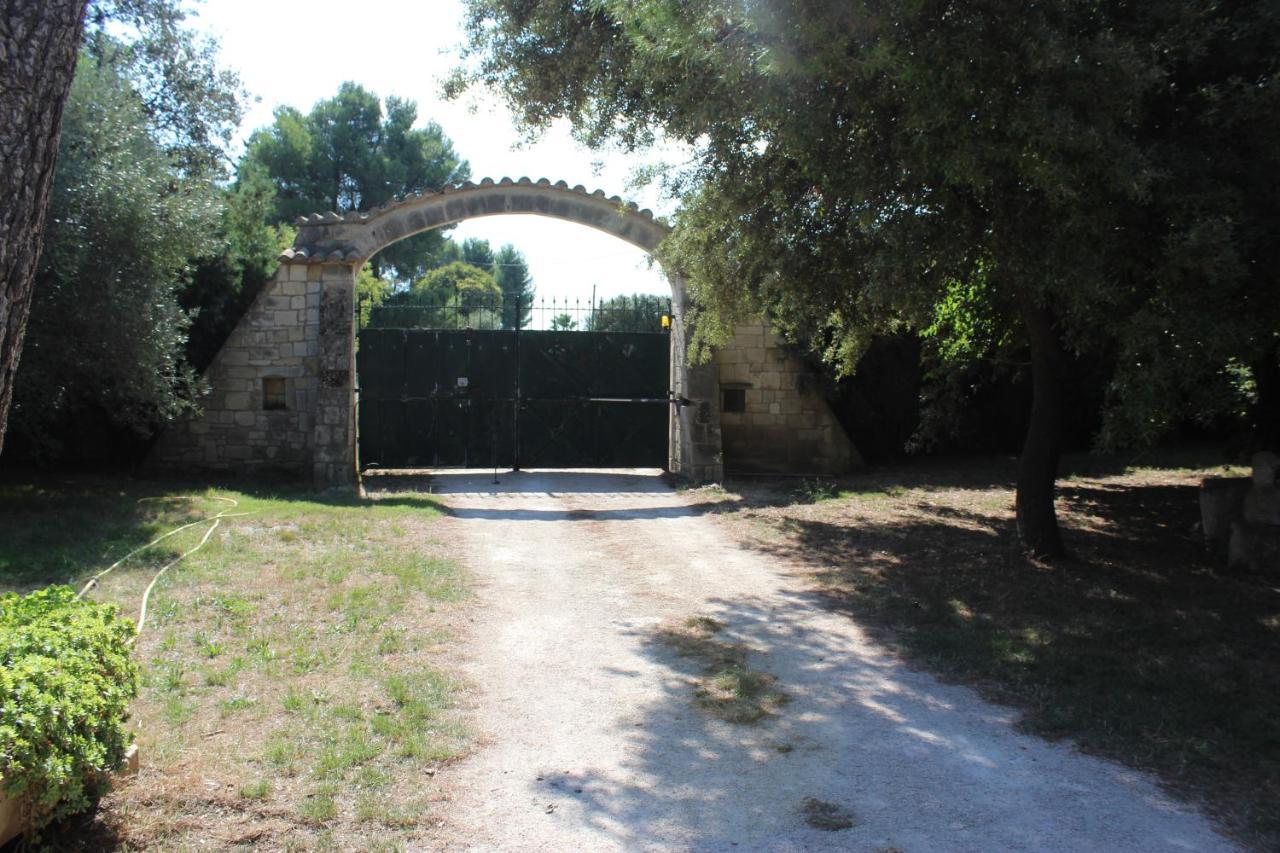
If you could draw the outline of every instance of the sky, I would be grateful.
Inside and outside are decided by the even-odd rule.
[[[634,168],[663,157],[592,151],[574,143],[566,126],[554,127],[533,143],[526,143],[497,96],[479,89],[452,103],[441,96],[441,84],[458,62],[464,12],[461,0],[203,0],[193,7],[192,26],[220,41],[222,64],[237,71],[253,101],[241,126],[238,146],[254,129],[271,124],[274,107],[287,104],[306,111],[317,101],[335,95],[342,81],[355,81],[383,98],[393,95],[417,101],[420,122],[438,121],[459,154],[470,162],[472,179],[529,176],[605,190],[663,215],[672,213],[673,203],[660,197],[655,187],[633,190],[628,183]],[[650,264],[647,254],[618,239],[583,226],[535,216],[501,216],[463,222],[450,233],[456,239],[485,238],[496,246],[511,242],[527,257],[539,298],[589,302],[595,287],[597,299],[619,294],[671,292],[658,267]]]

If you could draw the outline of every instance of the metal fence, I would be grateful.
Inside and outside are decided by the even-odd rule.
[[[671,299],[654,295],[627,296],[597,302],[554,298],[508,301],[500,299],[459,296],[446,300],[426,299],[407,293],[397,293],[376,304],[363,300],[358,306],[359,327],[391,329],[484,330],[514,329],[615,332],[662,332],[668,330],[671,313]]]

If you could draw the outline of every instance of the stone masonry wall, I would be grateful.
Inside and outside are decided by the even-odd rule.
[[[806,364],[786,350],[783,342],[764,322],[737,327],[733,342],[715,353],[721,394],[720,429],[722,438],[724,467],[727,472],[838,474],[862,464],[862,458],[830,410]],[[743,392],[745,412],[725,411],[724,404],[726,393]]]
[[[716,366],[712,364],[689,365],[688,360],[688,339],[685,321],[688,305],[687,289],[682,278],[676,274],[670,278],[674,319],[671,332],[671,369],[670,388],[681,403],[672,409],[670,423],[668,470],[688,481],[696,483],[721,482],[724,472],[720,428],[719,408],[720,396]]]
[[[236,327],[204,375],[212,390],[202,401],[202,414],[173,425],[161,436],[148,461],[149,468],[174,473],[210,471],[311,477],[312,471],[320,372],[320,315],[324,280],[320,265],[284,264]],[[272,410],[264,407],[264,380],[284,379],[284,409]]]

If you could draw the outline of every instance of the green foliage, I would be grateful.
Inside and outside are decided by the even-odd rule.
[[[409,328],[486,329],[500,329],[502,317],[501,289],[490,273],[481,268],[462,261],[454,261],[432,270],[415,281],[408,290],[386,295],[378,305],[371,307],[367,325],[377,327]]]
[[[561,313],[553,317],[549,327],[551,331],[573,331],[578,328],[578,324],[569,313]]]
[[[177,0],[91,0],[86,17],[85,54],[99,63],[117,68],[122,77],[129,79],[140,100],[149,135],[170,155],[180,172],[190,179],[202,176],[223,179],[227,173],[226,151],[242,117],[246,95],[236,74],[218,64],[218,45],[213,39],[198,37],[185,25],[191,13]]]
[[[394,290],[391,282],[376,275],[371,264],[367,263],[362,266],[357,276],[356,285],[356,297],[359,313],[359,325],[362,329],[370,324],[371,317],[375,308],[384,303]]]
[[[10,593],[0,597],[0,780],[5,794],[29,801],[34,829],[85,808],[105,789],[107,774],[119,768],[131,738],[124,725],[129,701],[138,694],[138,670],[130,655],[133,623],[117,617],[115,607],[76,599],[70,588],[56,585],[23,597]]]
[[[996,295],[987,276],[980,268],[969,282],[953,280],[946,283],[942,296],[934,307],[933,322],[921,331],[921,336],[933,345],[937,359],[942,365],[967,366],[989,358],[998,350],[1014,343],[1009,330],[1013,323],[1007,312],[1000,311],[996,303]]]
[[[192,407],[198,385],[192,364],[203,367],[273,268],[277,235],[262,225],[262,188],[225,190],[219,185],[227,177],[225,149],[240,119],[244,94],[235,75],[218,67],[215,42],[197,37],[187,25],[187,13],[177,0],[94,0],[89,5],[84,46],[65,113],[42,258],[35,285],[21,368],[17,374],[13,423],[34,456],[46,458],[78,450],[83,440],[122,430],[142,435]]]
[[[441,265],[454,262],[461,262],[487,270],[491,268],[495,260],[494,252],[488,240],[477,238],[468,238],[460,243],[452,240],[448,241],[437,255],[437,262]]]
[[[535,287],[525,256],[512,245],[503,245],[495,255],[493,263],[493,274],[502,292],[503,313],[502,318],[502,329],[525,328],[529,323],[531,317]]]
[[[839,496],[839,490],[836,484],[832,481],[819,478],[804,478],[792,491],[792,495],[798,503],[818,503],[823,501],[832,500]]]
[[[111,424],[142,432],[190,407],[196,378],[182,357],[189,320],[178,304],[178,290],[192,255],[213,250],[220,209],[219,191],[207,178],[187,178],[171,155],[147,131],[146,113],[140,95],[118,68],[87,58],[81,60],[64,115],[59,161],[51,197],[45,249],[36,282],[21,369],[18,373],[12,424],[38,447],[51,452],[55,425],[88,412],[104,415]]]
[[[510,244],[504,245],[496,253],[488,241],[480,238],[468,238],[460,244],[454,241],[447,241],[437,256],[437,264],[443,264],[459,261],[490,271],[502,293],[502,315],[501,328],[514,330],[519,322],[520,329],[527,326],[532,312],[534,288],[533,281],[523,254]]]
[[[1048,312],[1067,351],[1090,351],[1117,341],[1119,368],[1110,403],[1115,441],[1148,441],[1189,411],[1239,403],[1218,393],[1225,365],[1274,350],[1280,319],[1276,233],[1280,174],[1279,16],[1274,4],[1153,2],[1133,7],[1060,0],[1011,14],[999,3],[814,3],[804,0],[759,4],[730,0],[563,3],[520,0],[469,0],[469,51],[449,90],[479,83],[502,93],[525,125],[537,129],[566,118],[586,143],[643,147],[661,135],[693,147],[692,165],[664,178],[683,201],[673,237],[662,247],[663,264],[684,271],[695,301],[695,344],[703,348],[726,341],[738,319],[764,312],[782,332],[811,346],[837,372],[850,372],[875,334],[929,329],[944,362],[978,356],[984,345],[1020,342],[1020,307]]]
[[[442,303],[451,302],[457,304],[460,311],[492,310],[501,298],[501,291],[492,275],[484,269],[468,263],[455,261],[432,270],[414,282],[410,291],[413,296]]]
[[[662,316],[671,314],[670,299],[652,294],[634,294],[629,296],[622,295],[603,300],[596,306],[586,321],[585,327],[588,331],[662,332]]]
[[[905,446],[909,452],[936,451],[953,448],[967,437],[960,428],[979,388],[993,380],[1025,372],[1026,354],[1019,337],[1011,331],[1016,328],[1016,315],[995,291],[985,268],[980,266],[968,281],[951,280],[945,284],[942,295],[933,308],[932,322],[921,330],[923,378],[920,399],[920,419],[916,430]]]
[[[180,294],[180,306],[192,316],[186,352],[191,365],[201,371],[207,367],[236,324],[256,297],[275,274],[279,253],[292,244],[296,231],[289,225],[267,225],[275,190],[259,170],[245,169],[232,186],[221,192],[222,209],[215,236],[217,242],[214,252],[195,259],[191,274]]]
[[[277,109],[273,125],[253,133],[240,168],[261,168],[273,183],[277,192],[272,218],[277,223],[291,223],[297,216],[328,210],[340,212],[371,209],[396,197],[465,180],[469,175],[469,165],[457,156],[449,139],[434,121],[416,129],[417,109],[415,102],[393,97],[384,100],[355,83],[346,82],[333,98],[321,100],[306,114],[290,106]],[[374,272],[381,275],[386,268],[405,281],[421,276],[443,243],[442,231],[435,230],[398,242],[379,253],[373,260]]]
[[[897,0],[872,3],[616,0],[568,4],[553,0],[468,0],[469,51],[449,91],[477,82],[504,92],[515,114],[535,130],[566,118],[587,144],[641,147],[663,135],[694,150],[691,165],[665,180],[685,203],[658,254],[664,268],[681,270],[694,303],[691,342],[695,360],[729,340],[738,321],[763,314],[786,338],[809,345],[838,375],[852,372],[875,336],[929,327],[956,282],[988,281],[992,310],[1029,349],[1034,394],[1019,475],[1017,530],[1022,546],[1042,555],[1062,553],[1052,496],[1065,419],[1064,380],[1070,357],[1114,344],[1121,363],[1109,406],[1126,414],[1116,425],[1140,424],[1148,440],[1186,412],[1205,374],[1276,350],[1280,297],[1275,281],[1280,139],[1278,100],[1280,15],[1268,0],[1194,3],[1160,0],[1136,5],[1064,0],[1028,5],[1015,15],[995,0],[955,4]]]

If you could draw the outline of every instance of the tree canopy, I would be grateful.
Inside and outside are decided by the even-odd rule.
[[[54,183],[46,247],[38,274],[22,368],[18,374],[13,419],[15,428],[48,453],[59,420],[71,414],[102,413],[114,424],[142,432],[193,404],[195,375],[183,358],[188,322],[178,303],[177,289],[192,253],[212,247],[220,210],[217,190],[211,183],[180,178],[174,158],[148,133],[143,100],[116,67],[85,56],[78,67],[64,119],[60,160]]]
[[[450,241],[445,244],[438,256],[438,263],[462,261],[490,272],[501,291],[502,328],[510,329],[527,327],[531,315],[534,290],[534,283],[524,255],[512,245],[506,244],[495,252],[488,241],[480,238],[469,238],[461,242]]]
[[[413,282],[409,289],[389,294],[376,301],[369,317],[368,326],[493,330],[502,327],[501,289],[490,271],[470,263],[459,260],[449,262],[431,270]]]
[[[591,310],[585,324],[585,331],[652,332],[663,332],[662,317],[671,313],[670,298],[653,294],[618,295],[603,300]]]
[[[277,190],[272,220],[290,224],[297,216],[330,210],[340,213],[373,208],[396,197],[465,180],[470,176],[468,163],[460,158],[438,124],[431,122],[417,128],[417,106],[413,101],[392,97],[383,100],[358,84],[346,82],[334,97],[318,101],[307,114],[293,107],[278,107],[272,126],[253,132],[241,168],[242,173],[262,170]],[[424,273],[443,244],[443,231],[435,230],[397,242],[374,257],[374,271],[391,270],[400,280],[411,281]]]
[[[1245,315],[1267,304],[1261,325],[1276,328],[1274,300],[1262,294],[1274,271],[1246,234],[1266,232],[1266,214],[1251,213],[1242,172],[1187,169],[1215,145],[1235,145],[1213,119],[1228,116],[1253,153],[1267,165],[1276,157],[1274,76],[1278,27],[1273,3],[1157,3],[1113,6],[1070,0],[1036,4],[1011,15],[1002,3],[889,2],[836,4],[803,0],[761,4],[732,0],[561,3],[548,0],[469,0],[469,55],[451,89],[478,82],[503,93],[518,116],[533,129],[567,118],[586,143],[642,147],[662,134],[695,149],[693,164],[668,182],[684,200],[673,233],[660,250],[664,266],[684,272],[695,302],[694,345],[723,344],[738,319],[764,312],[779,330],[817,350],[838,371],[850,371],[877,333],[935,327],[940,306],[987,318],[1028,351],[1036,390],[1018,484],[1018,529],[1031,551],[1050,554],[1061,550],[1052,503],[1063,411],[1061,380],[1072,353],[1113,345],[1123,361],[1111,403],[1141,420],[1179,402],[1163,389],[1122,381],[1157,360],[1164,374],[1181,376],[1190,353],[1223,370],[1228,355],[1262,344]]]
[[[280,237],[261,218],[270,197],[270,187],[224,189],[228,161],[224,147],[242,112],[239,80],[216,64],[216,46],[184,26],[185,14],[175,0],[101,0],[90,4],[86,37],[68,102],[51,198],[51,217],[33,296],[25,359],[17,379],[13,422],[34,455],[54,456],[62,436],[76,438],[114,426],[143,435],[196,403],[199,383],[192,365],[203,366],[242,308],[273,271]]]

